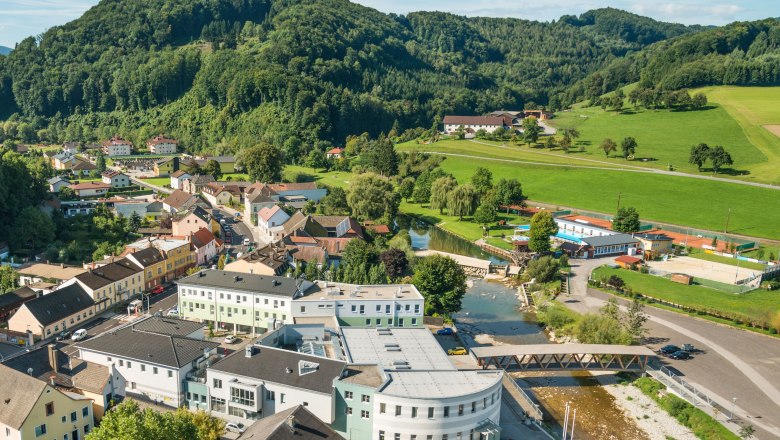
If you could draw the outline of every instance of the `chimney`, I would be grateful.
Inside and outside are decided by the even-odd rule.
[[[250,344],[245,347],[245,357],[247,358],[251,358],[254,353],[254,350],[252,345]]]
[[[292,433],[296,433],[296,426],[295,419],[294,415],[290,414],[287,418],[285,422],[288,427]]]
[[[55,344],[50,344],[46,347],[48,348],[48,353],[49,363],[52,369],[55,374],[58,373],[57,351],[56,346]]]

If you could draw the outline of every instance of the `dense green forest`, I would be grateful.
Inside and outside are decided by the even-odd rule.
[[[450,112],[477,114],[500,108],[518,108],[535,103],[561,106],[559,99],[571,85],[614,61],[656,42],[695,32],[700,28],[658,22],[614,9],[602,9],[548,23],[513,19],[461,17],[444,13],[422,12],[401,16],[387,14],[342,0],[161,0],[137,1],[103,0],[79,19],[20,42],[10,55],[0,60],[0,118],[13,121],[3,135],[27,141],[94,140],[118,133],[137,141],[160,130],[177,137],[191,150],[233,151],[264,140],[284,149],[290,159],[301,157],[321,142],[343,143],[346,135],[367,132],[374,136],[388,131],[432,126],[437,117]]]
[[[562,100],[568,102],[594,98],[628,84],[639,82],[640,88],[672,90],[710,85],[732,85],[763,86],[780,84],[780,19],[768,19],[754,22],[738,22],[722,27],[709,29],[676,39],[663,40],[640,51],[614,61],[606,67],[592,74],[572,87]]]
[[[158,131],[177,137],[190,151],[233,152],[264,140],[282,149],[292,162],[329,143],[342,144],[347,136],[368,132],[370,136],[417,127],[430,127],[445,113],[481,114],[495,109],[545,105],[556,110],[576,100],[636,80],[663,87],[679,88],[708,83],[765,83],[777,81],[778,22],[743,23],[716,29],[663,23],[608,7],[550,22],[497,18],[467,18],[439,12],[417,12],[402,16],[387,14],[343,0],[104,0],[76,20],[20,42],[9,56],[0,58],[0,120],[6,120],[0,136],[31,142],[92,141],[118,133],[139,143]]]

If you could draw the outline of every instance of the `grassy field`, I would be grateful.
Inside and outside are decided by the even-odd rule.
[[[354,177],[353,173],[340,171],[328,172],[324,172],[301,166],[287,165],[284,170],[284,175],[286,179],[289,179],[296,174],[305,174],[311,177],[311,179],[323,185],[347,188],[349,181]]]
[[[140,179],[143,181],[152,185],[163,187],[170,185],[171,181],[169,177],[157,177],[155,178],[148,178]]]
[[[759,270],[764,270],[767,265],[746,261],[742,261],[732,258],[711,254],[696,250],[688,256],[699,259],[728,265],[737,266],[748,269]]]
[[[751,236],[780,239],[780,223],[776,221],[780,216],[780,192],[769,189],[682,177],[618,171],[532,165],[483,159],[466,158],[450,156],[442,164],[442,168],[453,174],[459,182],[466,182],[478,167],[488,167],[493,173],[494,182],[500,178],[518,178],[523,185],[525,194],[531,199],[549,203],[608,213],[616,210],[618,194],[621,198],[621,206],[633,206],[638,210],[642,219],[660,221],[712,230],[724,230],[728,209],[732,209],[728,231]]]
[[[711,309],[727,313],[735,313],[758,319],[769,319],[780,310],[780,304],[777,293],[764,290],[757,290],[743,294],[728,293],[697,285],[690,286],[672,282],[665,278],[622,269],[615,269],[607,267],[600,267],[593,272],[593,277],[599,279],[604,276],[616,275],[623,279],[628,287],[637,292],[678,304],[703,310]]]
[[[620,113],[603,111],[599,108],[586,108],[578,105],[571,111],[558,113],[550,123],[559,128],[575,127],[582,133],[578,143],[585,145],[586,152],[577,154],[611,162],[625,162],[622,158],[614,157],[607,159],[599,147],[602,140],[609,137],[619,143],[626,136],[634,136],[638,141],[637,159],[630,164],[666,170],[671,163],[677,171],[697,173],[696,165],[687,164],[690,147],[701,142],[713,145],[722,145],[730,152],[735,163],[732,177],[747,180],[768,183],[780,183],[780,138],[766,130],[763,125],[780,124],[780,112],[774,104],[780,100],[780,87],[761,87],[751,88],[729,87],[710,87],[701,90],[707,94],[710,104],[707,109],[699,111],[635,110],[627,104],[626,111]]]
[[[444,214],[439,214],[438,210],[432,210],[419,204],[414,203],[410,203],[403,201],[400,207],[401,212],[419,217],[430,223],[454,233],[468,240],[473,241],[483,237],[483,233],[481,225],[474,223],[470,217],[465,217],[462,221],[456,216],[451,216]],[[489,231],[488,242],[494,245],[508,250],[511,246],[507,243],[502,243],[501,235],[511,236],[513,233],[513,226],[499,227],[493,226]],[[502,213],[500,212],[498,216],[498,220],[505,220],[508,225],[524,224],[528,224],[528,219],[515,215]]]

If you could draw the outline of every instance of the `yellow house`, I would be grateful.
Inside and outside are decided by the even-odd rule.
[[[4,433],[6,438],[18,440],[37,439],[66,439],[82,440],[94,428],[94,419],[91,399],[74,393],[64,393],[48,383],[3,365],[0,369],[0,400],[5,403],[0,406],[0,433]]]
[[[8,321],[9,329],[13,331],[24,332],[28,331],[38,338],[47,338],[52,337],[65,330],[74,329],[83,323],[95,317],[96,311],[96,303],[79,283],[73,283],[56,290],[49,294],[44,295],[24,303]]]
[[[92,298],[96,305],[96,312],[101,312],[112,307],[117,304],[125,302],[140,295],[143,290],[143,275],[141,269],[130,260],[123,258],[100,267],[89,268],[87,272],[79,275],[63,284],[79,283]]]
[[[189,241],[184,238],[176,236],[163,236],[161,237],[149,237],[127,245],[125,252],[130,260],[143,269],[144,273],[144,284],[146,289],[156,285],[172,282],[176,278],[185,274],[188,269],[196,264],[196,257]],[[151,248],[156,249],[159,255],[154,257],[155,251],[147,251],[139,256],[135,253]],[[149,259],[145,264],[142,257],[148,257]]]
[[[155,162],[154,169],[155,176],[160,177],[168,176],[172,173],[178,170],[179,164],[179,159],[176,157],[166,157],[168,158],[161,159]]]
[[[646,258],[652,259],[664,254],[668,254],[672,252],[672,246],[673,242],[672,238],[660,233],[645,233],[643,234],[636,234],[635,238],[639,239],[642,245],[643,251]]]

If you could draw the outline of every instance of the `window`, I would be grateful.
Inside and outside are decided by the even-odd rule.
[[[381,305],[377,304],[379,305],[376,305],[376,311],[377,313],[381,312]]]
[[[362,314],[366,313],[365,312],[365,305],[360,305],[359,309],[359,313]]]
[[[405,311],[408,312],[410,311],[410,304],[406,304],[405,307]]]
[[[347,406],[345,409],[345,413],[347,416],[351,416],[352,414],[352,407]]]
[[[366,326],[370,326],[371,324],[371,319],[369,318],[367,319],[366,320]]]
[[[66,423],[67,419],[66,416],[62,416],[61,421],[63,422],[61,423]]]
[[[211,398],[211,410],[223,413],[225,412],[225,400],[220,398],[212,397]]]
[[[417,318],[412,318],[411,322],[412,326],[416,326],[417,324]]]
[[[415,304],[414,310],[415,314],[419,314],[420,312],[420,304]]]
[[[384,403],[380,403],[380,407],[379,411],[381,415],[382,414],[386,413],[386,404]]]
[[[385,306],[385,313],[389,314],[391,311],[391,306],[392,305],[388,304],[386,305]]]
[[[121,358],[119,361],[119,365],[120,367],[124,366],[124,362]]]
[[[41,424],[43,425],[36,426],[35,429],[35,433],[36,437],[39,437],[46,434],[47,433],[46,424]]]
[[[449,417],[449,406],[445,406],[444,409],[444,413],[443,417]]]
[[[306,313],[306,309],[305,306],[301,306],[300,311],[302,313]],[[268,314],[266,311],[266,318]]]
[[[132,362],[130,361],[127,362],[127,367],[128,369],[131,368],[132,364]]]
[[[434,409],[433,407],[429,407],[428,410],[428,417],[429,419],[433,419],[434,417]]]
[[[442,440],[448,440],[448,434],[443,434],[442,436]]]
[[[153,367],[153,374],[156,375],[158,374],[158,369],[157,367]]]
[[[381,430],[379,432],[379,440],[385,440],[385,431]]]
[[[362,396],[361,394],[361,402],[365,403],[369,403],[370,401],[370,396],[368,395],[363,394]]]
[[[90,426],[91,425],[88,424],[84,425],[84,431],[85,435],[89,433],[90,431]]]
[[[172,378],[173,377],[173,373],[172,370],[168,370],[167,373],[168,378]]]
[[[483,398],[483,409],[486,409],[487,407],[487,398]]]
[[[284,393],[280,393],[280,403],[285,403],[285,395]]]
[[[82,410],[82,417],[86,418],[87,417],[89,416],[89,407],[84,407]]]
[[[476,401],[475,401],[471,403],[471,412],[474,413],[476,412]]]
[[[461,404],[459,405],[458,406],[458,416],[463,416],[464,414],[464,406],[465,405]]]
[[[370,417],[370,412],[366,410],[361,410],[361,418],[364,419],[369,419]]]
[[[233,387],[230,387],[230,400],[232,403],[236,403],[247,406],[255,406],[255,395],[254,391],[251,391]]]
[[[142,364],[140,366],[142,372],[145,372],[146,370],[145,366],[146,365]]]
[[[401,440],[401,434],[399,433],[395,433],[394,436],[394,440]]]
[[[395,408],[395,416],[401,416],[402,411],[402,407],[400,405],[396,405]]]
[[[73,422],[77,421],[77,412],[75,411],[70,414],[70,418],[71,422]]]
[[[353,397],[353,392],[351,391],[345,391],[345,399],[350,399],[350,401]]]
[[[412,418],[417,418],[418,416],[418,408],[413,406],[411,410]]]
[[[275,400],[275,391],[266,390],[266,400],[273,401]]]
[[[54,414],[54,403],[52,402],[46,403],[45,410],[46,416],[49,416]]]

